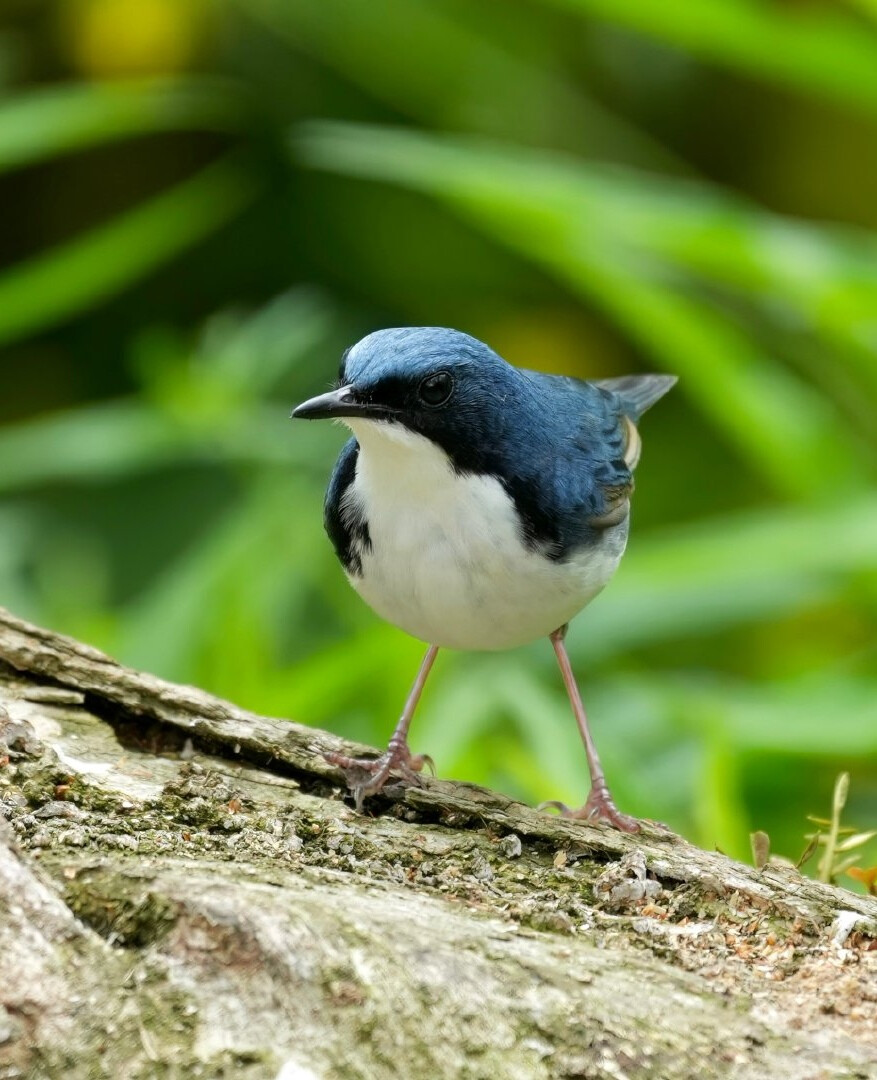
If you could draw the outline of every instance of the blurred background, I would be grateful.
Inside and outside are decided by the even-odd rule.
[[[331,384],[342,349],[377,326],[443,324],[475,333],[516,364],[589,377],[662,369],[680,375],[679,387],[645,418],[631,545],[614,583],[573,625],[568,641],[607,772],[621,808],[664,821],[697,842],[748,859],[750,831],[768,831],[774,850],[796,860],[806,845],[807,813],[828,818],[836,776],[850,772],[849,825],[877,828],[877,32],[876,0],[503,0],[4,0],[0,13],[0,602],[22,616],[87,640],[132,665],[203,686],[258,711],[291,718],[384,746],[416,670],[423,646],[377,620],[348,587],[321,528],[322,491],[345,435],[330,425],[289,425],[290,406]],[[587,792],[585,760],[547,641],[514,654],[440,655],[411,742],[434,757],[441,775],[487,784],[531,802],[557,798],[579,806]],[[874,841],[859,851],[861,866],[877,863]]]

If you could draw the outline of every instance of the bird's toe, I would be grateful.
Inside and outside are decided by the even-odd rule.
[[[548,801],[538,804],[537,810],[554,809],[560,816],[568,819],[585,821],[589,823],[605,822],[622,832],[635,833],[641,831],[642,825],[639,820],[618,810],[611,798],[601,794],[596,796],[593,792],[587,801],[582,807],[574,809],[559,801]]]
[[[435,776],[435,767],[432,758],[427,755],[412,755],[406,744],[392,746],[383,754],[374,758],[356,758],[336,752],[327,752],[324,756],[327,761],[341,769],[352,793],[357,810],[361,811],[365,798],[380,793],[392,775],[398,775],[409,784],[422,785],[421,771],[426,765]]]

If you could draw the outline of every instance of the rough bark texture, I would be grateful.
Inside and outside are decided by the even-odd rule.
[[[877,1077],[877,901],[808,880],[782,865],[758,871],[694,847],[656,826],[635,837],[550,817],[474,786],[428,779],[419,787],[393,786],[360,817],[349,805],[324,750],[363,751],[324,732],[251,714],[209,695],[128,670],[91,648],[20,622],[0,609],[0,812],[0,979],[0,1077],[58,1077],[429,1078]]]

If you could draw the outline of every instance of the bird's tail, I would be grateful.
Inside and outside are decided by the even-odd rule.
[[[595,385],[614,393],[621,399],[623,411],[635,422],[643,413],[668,392],[677,381],[677,376],[660,374],[645,374],[643,375],[632,375],[600,380],[595,380]]]

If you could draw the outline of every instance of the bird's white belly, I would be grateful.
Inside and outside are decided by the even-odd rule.
[[[426,440],[408,433],[396,439],[362,437],[358,423],[355,430],[361,446],[355,479],[345,498],[349,507],[365,514],[371,543],[360,549],[361,573],[349,575],[354,588],[379,615],[415,637],[439,646],[470,650],[510,649],[548,634],[569,621],[605,586],[618,565],[626,541],[627,521],[605,532],[600,544],[560,562],[524,545],[513,503],[498,480],[485,476],[460,476],[454,473],[443,451]]]

